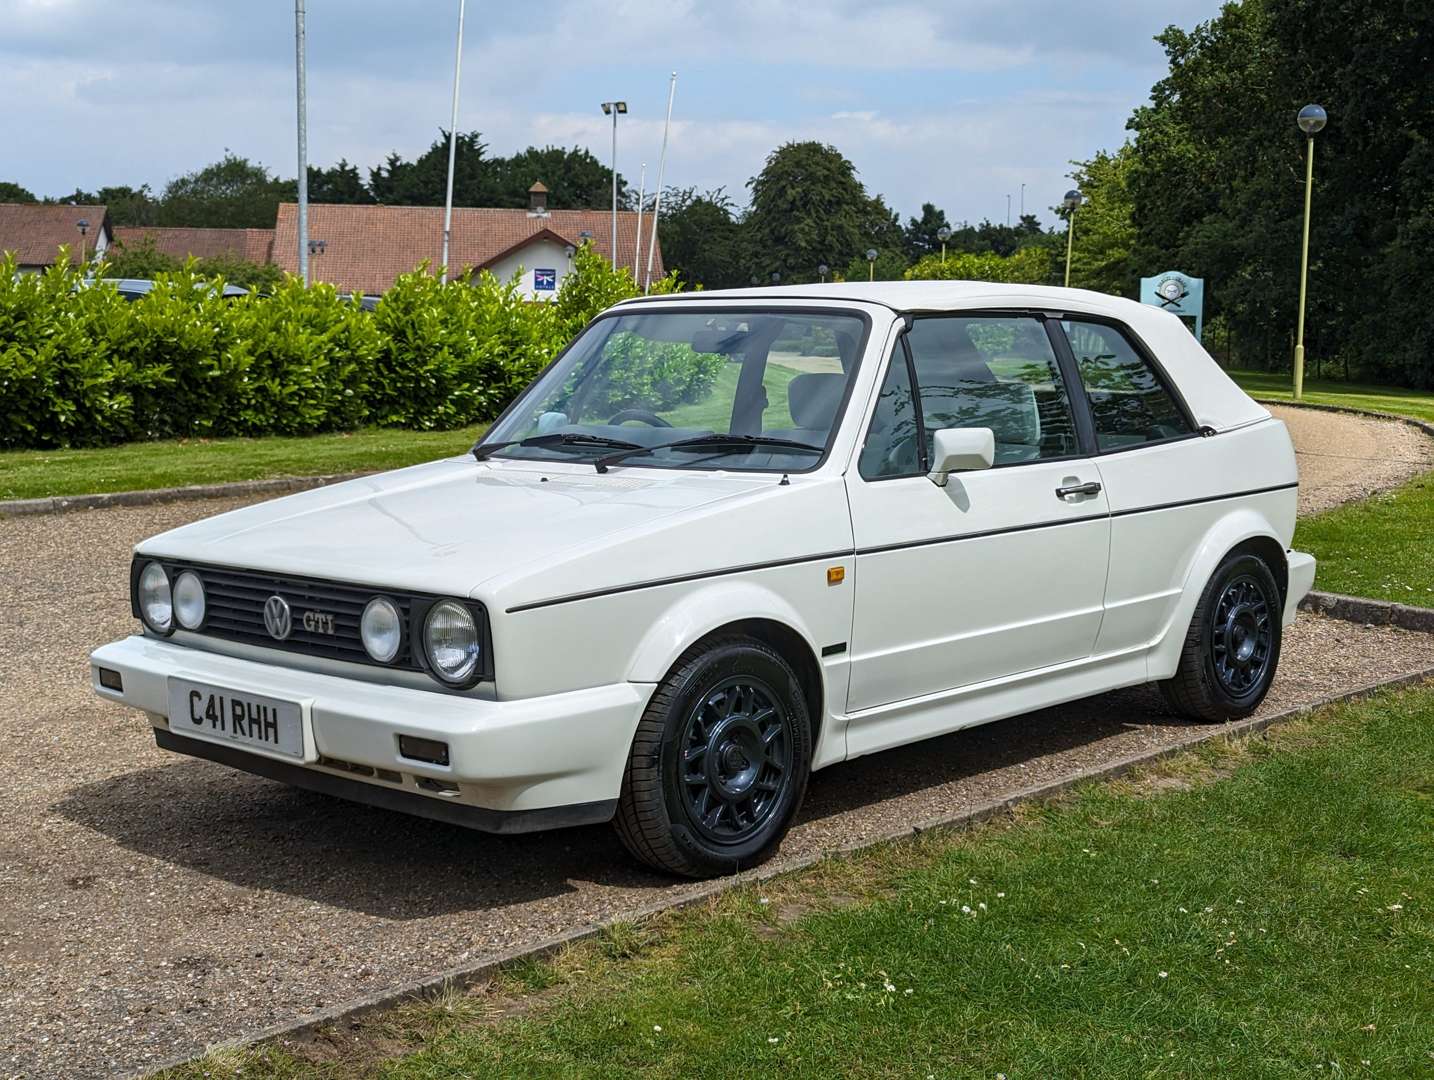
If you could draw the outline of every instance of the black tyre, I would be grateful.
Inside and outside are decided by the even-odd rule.
[[[1255,554],[1236,552],[1226,557],[1208,582],[1193,615],[1174,677],[1159,683],[1165,701],[1175,712],[1190,718],[1210,722],[1222,722],[1247,716],[1259,706],[1273,681],[1280,655],[1283,601],[1269,566]]]
[[[790,665],[765,643],[744,636],[726,636],[698,644],[685,653],[655,692],[639,724],[629,758],[614,824],[624,844],[638,859],[659,870],[695,878],[731,873],[759,863],[775,849],[802,803],[810,773],[811,722],[798,678]]]

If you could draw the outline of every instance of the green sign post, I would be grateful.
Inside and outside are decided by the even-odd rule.
[[[1203,325],[1203,279],[1193,277],[1177,271],[1169,271],[1141,279],[1140,302],[1159,307],[1180,317],[1191,329],[1198,341],[1202,339]]]

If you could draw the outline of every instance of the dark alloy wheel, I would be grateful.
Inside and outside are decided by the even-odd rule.
[[[625,774],[614,824],[626,847],[643,862],[668,872],[697,877],[736,872],[764,860],[781,840],[801,804],[810,772],[811,726],[805,695],[791,664],[763,641],[736,635],[709,639],[688,650],[656,690],[638,726]]]
[[[1203,590],[1183,643],[1175,675],[1159,684],[1166,702],[1175,712],[1193,719],[1216,722],[1240,718],[1254,711],[1268,692],[1277,667],[1281,643],[1282,596],[1271,569],[1261,557],[1249,551],[1236,551],[1226,556]]]
[[[747,676],[736,676],[722,681],[700,699],[689,715],[682,742],[681,777],[688,817],[694,829],[713,843],[728,844],[744,841],[760,829],[782,802],[782,794],[791,782],[793,742],[790,730],[791,722],[774,691],[761,680]]]
[[[1270,601],[1253,575],[1242,574],[1229,582],[1221,593],[1214,609],[1210,648],[1215,673],[1224,689],[1234,697],[1244,696],[1263,680],[1271,660],[1274,637]]]

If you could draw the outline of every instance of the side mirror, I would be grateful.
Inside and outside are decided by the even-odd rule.
[[[928,478],[939,487],[946,486],[949,472],[982,470],[990,468],[994,463],[995,445],[994,434],[990,428],[948,428],[937,430],[934,434],[934,449]]]

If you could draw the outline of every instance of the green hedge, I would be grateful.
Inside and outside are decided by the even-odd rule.
[[[290,276],[269,295],[222,300],[217,279],[203,277],[193,265],[156,277],[156,289],[138,301],[126,302],[111,287],[84,282],[98,267],[75,270],[63,261],[41,274],[20,275],[12,256],[0,261],[0,448],[37,448],[98,445],[175,436],[302,434],[372,425],[442,430],[492,418],[593,316],[615,301],[640,293],[628,271],[614,269],[585,245],[554,303],[522,301],[513,282],[501,282],[486,272],[442,284],[422,267],[401,277],[371,313],[327,284],[307,288]],[[676,373],[684,384],[705,377],[706,360],[692,355],[693,371]],[[677,288],[671,277],[657,291]]]

